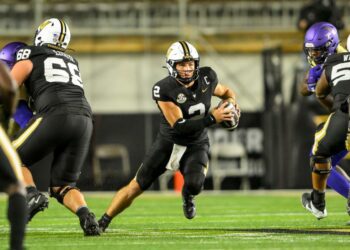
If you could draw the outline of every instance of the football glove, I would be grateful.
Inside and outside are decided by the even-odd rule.
[[[309,73],[307,83],[307,87],[309,91],[314,92],[315,92],[315,90],[317,82],[321,75],[323,70],[321,65],[316,65],[316,66],[311,68],[309,71]]]

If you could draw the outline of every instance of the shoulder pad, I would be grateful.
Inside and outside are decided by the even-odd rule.
[[[343,47],[344,46],[338,45],[336,49],[337,53],[344,53],[348,51]]]
[[[344,56],[350,57],[350,53],[348,52],[344,53],[339,53],[328,56],[325,61],[324,66],[325,67],[336,63],[340,63],[345,61],[349,61],[344,59]]]

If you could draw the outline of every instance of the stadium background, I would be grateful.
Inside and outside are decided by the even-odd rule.
[[[192,42],[199,50],[202,66],[209,65],[215,69],[221,82],[236,90],[242,113],[240,127],[231,133],[216,127],[210,130],[211,144],[242,145],[248,158],[248,171],[237,174],[244,177],[226,177],[221,185],[222,189],[250,188],[254,189],[293,188],[304,188],[310,186],[308,162],[308,152],[311,146],[315,121],[323,112],[313,98],[299,98],[296,89],[296,84],[303,74],[305,66],[302,50],[303,34],[297,30],[296,25],[300,8],[307,1],[220,0],[216,1],[178,0],[169,1],[149,0],[84,1],[80,0],[63,1],[43,0],[22,1],[16,0],[11,1],[3,0],[0,4],[0,46],[15,40],[31,43],[35,28],[46,18],[55,17],[66,20],[72,32],[71,54],[78,59],[87,96],[93,108],[95,119],[95,132],[92,140],[90,153],[85,165],[79,185],[84,190],[115,190],[128,182],[134,175],[157,132],[159,113],[151,97],[151,86],[168,73],[161,67],[165,65],[165,52],[171,43],[180,39]],[[33,168],[39,188],[46,191],[49,156]],[[338,0],[337,4],[343,12],[346,28],[339,34],[343,42],[349,33],[350,7],[347,0]],[[209,173],[204,189],[213,189],[213,176]],[[171,176],[162,177],[167,188],[172,188]],[[160,183],[156,183],[150,188],[156,190],[166,188]],[[244,178],[248,178],[250,185],[241,185]],[[116,156],[106,159],[102,158],[110,152]],[[220,160],[227,162],[231,160],[227,158]],[[214,98],[213,106],[219,101]]]

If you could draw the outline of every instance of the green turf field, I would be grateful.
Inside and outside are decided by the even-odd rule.
[[[26,243],[27,249],[85,249],[129,249],[177,249],[199,249],[203,250],[212,249],[323,249],[350,249],[350,226],[344,225],[350,219],[345,210],[345,199],[329,192],[327,198],[328,218],[319,221],[301,207],[300,202],[300,192],[226,193],[204,193],[197,197],[197,217],[192,220],[185,219],[182,213],[181,198],[178,194],[168,194],[146,193],[142,196],[127,210],[113,221],[108,231],[100,237],[87,238],[83,236],[77,218],[51,198],[49,209],[37,215],[28,226],[27,231]],[[86,196],[88,202],[99,218],[112,197],[112,193],[99,194],[93,193]],[[0,249],[6,249],[8,238],[8,224],[5,216],[6,196],[0,196]]]

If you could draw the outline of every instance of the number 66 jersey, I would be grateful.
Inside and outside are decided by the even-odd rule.
[[[34,101],[34,107],[37,114],[72,114],[83,115],[91,117],[91,109],[84,95],[83,85],[77,61],[72,56],[60,51],[51,49],[45,46],[27,46],[17,51],[17,61],[25,60],[29,60],[32,62],[33,66],[32,72],[26,81],[25,85],[29,94]]]

